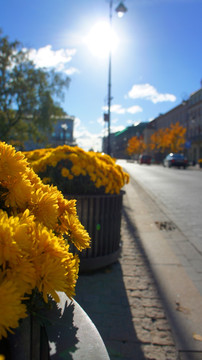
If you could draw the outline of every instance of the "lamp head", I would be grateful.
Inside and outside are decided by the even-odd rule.
[[[124,4],[121,2],[120,3],[115,10],[120,18],[123,17],[124,14],[128,11]]]

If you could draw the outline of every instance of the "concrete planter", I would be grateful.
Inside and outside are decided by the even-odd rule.
[[[15,334],[9,334],[8,338],[0,342],[0,354],[6,354],[6,360],[59,360],[64,359],[81,360],[85,359],[92,360],[110,360],[107,351],[100,335],[95,326],[88,316],[76,301],[70,301],[64,293],[60,293],[60,303],[52,302],[51,308],[40,312],[41,318],[33,316],[23,319],[19,327],[15,330]],[[43,328],[40,324],[41,319],[45,320]]]
[[[85,229],[88,231],[92,241],[91,248],[84,250],[80,255],[80,271],[87,271],[101,268],[117,261],[121,250],[120,238],[121,220],[123,192],[122,190],[120,194],[104,195],[77,195],[65,196],[69,199],[73,198],[77,200],[77,210],[80,222],[84,225]]]

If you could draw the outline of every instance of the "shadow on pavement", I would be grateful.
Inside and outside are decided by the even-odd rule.
[[[123,207],[121,232],[122,246],[121,256],[118,262],[101,270],[85,274],[81,273],[79,277],[76,289],[76,300],[89,316],[97,328],[105,344],[111,360],[144,360],[148,359],[161,360],[177,360],[176,349],[170,329],[149,262],[142,246],[140,236],[131,216],[130,207],[129,209],[126,203]]]
[[[146,360],[143,353],[132,322],[132,318],[123,279],[122,269],[120,263],[116,262],[115,264],[98,271],[84,274],[80,274],[77,285],[76,292],[76,300],[89,316],[97,328],[105,344],[111,360],[120,359],[126,360],[131,359]]]
[[[162,289],[159,285],[159,283],[153,270],[143,246],[141,240],[138,230],[130,215],[131,208],[124,206],[123,211],[123,216],[126,223],[127,228],[130,234],[133,234],[135,241],[136,250],[142,255],[148,273],[153,280],[154,281],[154,285],[163,309],[165,310],[166,316],[168,320],[168,325],[171,331],[174,347],[176,347],[176,353],[174,350],[172,360],[176,356],[178,360],[178,352],[176,342],[176,335],[181,344],[184,344],[183,330],[177,322],[170,309],[170,305]],[[189,360],[196,360],[190,356]],[[188,359],[185,356],[184,359]],[[174,339],[175,336],[175,341]]]

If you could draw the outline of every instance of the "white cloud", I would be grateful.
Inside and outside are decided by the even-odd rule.
[[[115,105],[111,105],[110,109],[111,113],[124,114],[125,114],[126,110],[121,106],[123,105],[117,104],[113,104]],[[108,106],[104,106],[102,109],[105,111],[108,111]]]
[[[116,124],[118,121],[117,117],[116,119],[115,117],[114,120],[113,118],[111,122],[113,123],[111,124]]]
[[[97,119],[97,123],[103,126],[104,126],[105,122],[103,117],[102,116]]]
[[[127,107],[127,112],[133,114],[140,112],[144,111],[143,110],[140,106],[136,105],[133,106],[128,108]]]
[[[73,57],[76,53],[76,49],[65,49],[53,50],[51,45],[47,45],[47,46],[38,49],[38,50],[34,49],[30,49],[29,52],[29,59],[32,60],[37,67],[54,68],[58,71],[64,72],[68,75],[78,72],[78,69],[72,67],[68,67],[69,63],[72,59]]]
[[[124,130],[125,128],[125,126],[123,125],[119,125],[115,126],[111,126],[111,133],[113,133]]]
[[[118,104],[113,104],[115,105],[112,105],[110,109],[111,111],[111,113],[121,114],[125,114],[127,112],[133,114],[140,112],[144,111],[143,110],[140,106],[136,105],[133,106],[128,108],[123,108],[122,105]],[[102,109],[105,111],[108,111],[108,106],[104,106]]]
[[[86,151],[92,149],[95,151],[101,151],[102,147],[102,137],[100,133],[98,134],[93,134],[91,133],[87,130],[83,128],[84,129],[76,130],[75,129],[74,134],[76,141],[77,145]]]
[[[95,134],[88,131],[85,126],[82,126],[82,124],[79,118],[75,118],[74,129],[74,135],[77,145],[86,151],[93,149],[94,151],[98,151],[101,152],[102,150],[102,139],[104,136],[108,136],[108,128],[102,128],[101,132]],[[110,128],[111,133],[114,133],[118,131],[123,131],[121,130],[125,129],[125,125],[114,125],[112,124]],[[96,121],[101,124],[101,117]]]
[[[64,73],[69,76],[70,75],[72,75],[76,73],[79,73],[79,70],[73,67],[71,67],[65,70],[63,70]]]
[[[80,126],[81,122],[81,120],[77,117],[75,117],[74,124],[74,129],[76,129]]]
[[[80,119],[76,117],[75,119],[74,126],[74,136],[76,140],[77,145],[86,151],[87,151],[93,148],[94,151],[101,151],[102,149],[102,135],[101,133],[95,134],[91,133],[87,130],[85,126],[83,126],[81,121]]]
[[[121,106],[123,105],[115,104],[111,106],[111,112],[112,112],[119,114],[125,114],[125,109]]]
[[[144,99],[152,101],[154,103],[169,101],[173,102],[176,101],[176,96],[172,94],[165,93],[165,94],[160,93],[151,85],[147,83],[148,84],[144,84],[134,85],[130,91],[128,92],[128,96],[133,99]]]
[[[110,132],[113,133],[117,133],[115,132],[121,131],[125,129],[125,125],[112,125],[110,128]],[[106,136],[104,137],[108,136],[108,128],[104,128],[106,129],[103,129],[102,133],[102,137]]]
[[[141,123],[141,120],[138,120],[134,122],[134,120],[129,120],[131,119],[127,120],[127,124],[129,124],[131,126],[132,125],[136,126]]]

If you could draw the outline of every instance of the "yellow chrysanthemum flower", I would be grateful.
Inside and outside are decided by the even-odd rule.
[[[66,212],[64,219],[64,223],[66,226],[66,234],[69,235],[69,236],[71,240],[77,248],[80,252],[81,251],[86,248],[89,248],[90,246],[90,237],[88,233],[85,229],[83,225],[80,223],[79,219],[74,217],[74,216],[67,213]]]
[[[79,265],[80,259],[79,261],[79,257],[76,253],[75,255],[69,254],[69,256],[64,260],[64,264],[66,269],[66,277],[65,292],[67,296],[71,299],[75,296],[75,287],[76,281],[78,277]]]
[[[32,211],[38,221],[42,222],[43,224],[49,228],[55,228],[57,223],[59,213],[58,210],[57,195],[55,192],[51,193],[47,193],[43,192],[40,188],[33,194],[32,198],[33,206]]]
[[[7,279],[12,281],[15,285],[21,295],[24,296],[24,294],[30,294],[32,291],[36,286],[36,281],[37,277],[36,274],[36,270],[34,266],[33,260],[28,258],[22,257],[18,263],[14,266],[14,265],[5,271],[5,274]]]
[[[41,224],[37,224],[33,230],[32,234],[33,242],[32,250],[33,258],[39,257],[40,255],[45,253],[49,254],[53,258],[57,257],[61,259],[65,257],[68,251],[68,247],[66,247],[65,241],[63,237],[59,237],[55,236],[53,232],[45,227]]]
[[[50,176],[49,171],[50,167],[55,168],[55,171],[60,171],[62,176],[67,178],[71,182],[65,184],[64,188],[69,189],[71,194],[74,184],[73,179],[79,177],[79,179],[82,186],[82,192],[85,188],[85,193],[92,190],[92,185],[94,185],[94,192],[98,189],[102,189],[101,192],[105,189],[105,193],[119,193],[121,188],[127,183],[129,179],[127,175],[120,166],[118,166],[113,158],[105,154],[91,152],[87,152],[77,147],[72,147],[65,145],[54,149],[50,149],[45,152],[42,149],[38,157],[28,153],[27,157],[33,169],[43,177]],[[61,187],[64,185],[64,181],[57,182],[57,175],[52,173],[53,177],[51,179],[54,185],[61,186],[60,190],[65,190]],[[77,184],[76,193],[79,193],[79,184]]]
[[[70,214],[71,214],[76,217],[77,215],[76,204],[76,200],[74,199],[68,200],[65,198],[60,194],[58,196],[58,201],[59,211],[60,215],[64,214],[66,211]]]
[[[7,261],[10,264],[16,264],[22,253],[19,247],[14,238],[14,233],[15,229],[18,224],[18,217],[16,220],[14,217],[8,218],[8,217],[7,213],[1,210],[0,211],[0,266],[2,265],[4,269]]]
[[[79,158],[77,154],[75,153],[70,153],[68,156],[68,157],[70,160],[71,161],[73,162],[71,163],[75,163],[75,164],[79,162]]]
[[[4,281],[0,283],[0,338],[1,340],[2,336],[7,337],[7,331],[11,331],[12,333],[12,329],[18,327],[20,318],[24,318],[27,316],[26,311],[26,307],[25,305],[21,303],[21,297],[15,285],[12,281],[8,280],[4,280]]]
[[[35,191],[40,188],[41,188],[43,184],[41,179],[40,178],[33,170],[34,169],[29,168],[31,169],[28,168],[26,172],[27,177],[30,181],[32,185],[35,190]]]
[[[26,299],[27,304],[33,291],[40,291],[43,295],[44,301],[48,302],[48,295],[59,301],[57,291],[63,291],[71,298],[75,293],[75,286],[78,274],[79,257],[69,252],[69,243],[74,242],[79,249],[89,247],[90,239],[88,234],[78,220],[75,200],[67,200],[59,190],[54,186],[45,185],[29,166],[22,153],[18,152],[11,146],[0,142],[0,184],[1,188],[0,207],[0,338],[13,328],[18,327],[18,320],[26,316],[26,307],[21,301]],[[54,166],[60,161],[68,162],[68,154],[63,152],[63,147],[56,149],[46,149],[38,150],[28,155],[28,159],[35,163],[36,168],[45,169],[49,166]],[[77,158],[79,153],[83,158],[81,174],[85,174],[86,161],[85,152],[78,149],[74,149]],[[70,155],[70,147],[65,148]],[[62,237],[66,233],[67,239]]]
[[[23,254],[29,253],[33,243],[33,239],[32,239],[31,235],[32,230],[35,225],[35,219],[34,215],[28,215],[30,214],[28,210],[26,210],[23,214],[16,217],[15,218],[16,222],[18,218],[18,223],[14,230],[13,237],[13,238],[20,248],[22,250]]]
[[[66,288],[67,286],[66,282],[67,280],[66,275],[67,271],[65,266],[61,259],[51,257],[49,254],[42,254],[41,256],[36,258],[35,260],[38,276],[37,283],[37,287],[39,291],[43,293],[44,302],[48,302],[48,295],[50,294],[56,302],[59,302],[59,297],[56,291],[66,292]],[[69,263],[72,260],[68,259]],[[76,281],[76,274],[75,279]],[[74,283],[75,286],[75,280]]]
[[[51,178],[49,177],[44,177],[42,180],[43,184],[51,184]]]
[[[77,176],[81,174],[82,170],[82,168],[81,167],[77,165],[73,165],[71,169],[71,172],[75,175]]]
[[[26,171],[27,163],[24,156],[21,152],[16,152],[16,151],[12,146],[8,145],[3,142],[0,142],[0,181],[10,179],[11,177],[14,178],[19,176],[19,173],[23,173]]]
[[[8,193],[6,197],[5,205],[9,207],[18,208],[24,211],[27,205],[30,201],[33,190],[32,186],[30,182],[26,177],[25,175],[20,176],[10,184],[8,186],[7,184],[8,192]]]
[[[74,179],[73,178],[73,176],[67,168],[62,168],[61,173],[62,176],[65,177],[66,177],[70,180]]]

